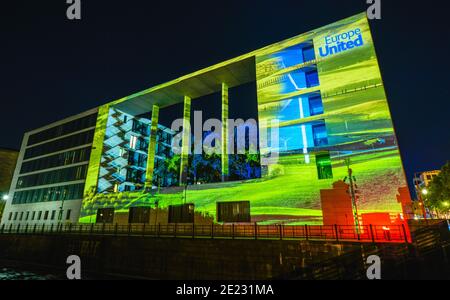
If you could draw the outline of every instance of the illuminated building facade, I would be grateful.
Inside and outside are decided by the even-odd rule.
[[[98,114],[86,178],[79,222],[84,223],[96,222],[99,210],[108,212],[108,218],[100,222],[116,223],[119,215],[128,215],[131,209],[137,208],[165,210],[171,212],[195,209],[196,219],[221,223],[234,222],[257,222],[263,224],[323,224],[320,191],[331,188],[333,183],[346,177],[349,163],[357,184],[358,212],[363,213],[389,213],[394,217],[403,211],[396,199],[398,189],[407,185],[370,30],[366,15],[363,13],[252,52],[98,107]],[[213,182],[193,182],[192,169],[196,158],[191,149],[203,141],[195,140],[195,114],[192,109],[196,102],[209,95],[219,95],[222,126],[215,134],[216,145],[220,143],[220,154],[206,158],[214,167],[210,173],[219,170]],[[258,121],[257,127],[258,137],[257,154],[244,151],[238,157],[232,152],[235,128],[231,127],[229,105],[234,91],[246,85],[254,86],[257,101]],[[182,126],[170,130],[159,123],[160,111],[175,105],[182,105]],[[237,177],[236,161],[246,164],[249,176]],[[166,134],[164,146],[172,145],[160,156],[160,133]],[[173,154],[175,148],[180,148],[180,154]],[[183,203],[190,206],[178,209]]]

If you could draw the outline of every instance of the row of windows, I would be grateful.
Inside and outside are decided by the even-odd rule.
[[[146,166],[147,160],[147,156],[143,154],[138,153],[134,151],[129,151],[128,154],[128,165],[133,166],[135,166],[145,168]]]
[[[73,185],[70,185],[39,189],[25,191],[19,192],[14,193],[13,204],[25,204],[47,202],[55,201],[76,200],[82,199],[83,196],[84,184],[77,184]]]
[[[82,162],[89,160],[91,151],[91,146],[86,148],[80,149],[62,153],[23,163],[21,169],[20,173],[22,174],[52,168],[69,165]]]
[[[133,119],[132,131],[140,134],[147,137],[150,136],[150,126],[149,126],[146,124],[135,119]]]
[[[31,135],[28,140],[28,146],[29,146],[48,140],[52,139],[72,133],[87,128],[93,127],[96,125],[97,117],[97,113],[75,120],[66,123],[43,131],[35,134]]]
[[[157,138],[157,142],[160,143],[164,143],[170,145],[172,144],[172,139],[173,135],[163,130],[159,129],[158,128]]]
[[[31,211],[23,212],[10,212],[8,220],[11,221],[38,221],[43,220],[45,221],[49,219],[54,220],[58,217],[58,220],[62,220],[62,216],[64,215],[64,211],[60,210],[57,217],[57,212],[58,211],[55,210],[51,211],[39,211],[35,211],[29,212]],[[65,219],[66,221],[70,220],[71,215],[72,211],[71,209],[67,209],[65,213]]]
[[[83,145],[92,143],[94,135],[95,130],[91,130],[89,131],[80,133],[67,137],[50,142],[37,146],[27,149],[25,153],[24,159],[29,159],[35,157],[68,149]]]
[[[19,189],[37,186],[47,185],[65,182],[76,181],[81,180],[86,178],[88,166],[86,165],[79,166],[73,167],[46,172],[25,176],[19,177],[16,188]]]

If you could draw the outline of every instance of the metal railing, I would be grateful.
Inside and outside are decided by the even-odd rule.
[[[180,224],[157,225],[141,224],[137,225],[133,224],[128,225],[108,224],[78,224],[36,225],[0,225],[0,234],[28,234],[32,235],[43,234],[86,235],[122,235],[187,238],[208,238],[213,239],[217,238],[240,239],[277,239],[281,240],[298,239],[307,240],[340,241],[387,242],[408,243],[408,235],[404,225],[388,225],[384,226],[376,225],[353,226],[349,225],[269,225],[247,224],[232,224],[222,225],[218,224],[206,225]]]

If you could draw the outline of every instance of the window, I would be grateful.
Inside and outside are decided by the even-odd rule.
[[[315,58],[315,54],[314,47],[312,46],[308,46],[310,47],[303,48],[302,53],[303,51],[303,58],[304,62],[308,62],[314,60]]]
[[[328,144],[327,132],[326,127],[324,123],[315,125],[312,126],[314,143],[315,147],[317,147],[324,146]]]
[[[11,221],[13,216],[13,213],[11,212],[10,211],[8,220]]]
[[[45,211],[44,218],[44,220],[48,220],[49,215],[49,211]]]
[[[97,214],[96,223],[101,224],[101,223],[112,224],[114,221],[114,208],[104,208],[102,209],[98,209]]]
[[[69,209],[68,211],[67,209],[66,216],[66,220],[70,220],[71,214],[71,209]]]
[[[16,221],[18,217],[18,212],[15,212],[14,215],[14,221]]]
[[[23,188],[52,184],[64,182],[75,181],[83,179],[86,177],[88,164],[80,166],[73,167],[47,172],[41,173],[25,176],[20,177],[17,184],[16,188]]]
[[[130,139],[130,149],[131,149],[135,150],[136,148],[137,141],[137,137],[135,136],[131,136]]]
[[[136,224],[149,223],[150,219],[150,215],[151,209],[148,207],[133,207],[129,209],[129,223],[132,224]]]
[[[41,220],[42,216],[42,211],[39,211],[38,214],[38,218],[37,219],[38,221]]]
[[[38,159],[33,160],[23,163],[21,169],[20,173],[23,174],[41,170],[43,170],[63,166],[65,166],[89,160],[91,150],[91,146],[86,148],[80,149],[72,151],[62,153]]]
[[[319,180],[328,179],[332,179],[333,177],[331,161],[330,154],[328,153],[323,153],[321,154],[317,154],[316,157],[316,162]]]
[[[36,212],[34,211],[33,210],[31,220],[34,221],[35,219]]]
[[[321,114],[325,113],[324,112],[322,99],[320,95],[314,95],[316,96],[311,96],[309,97],[310,115],[313,116]]]
[[[318,86],[319,84],[319,80],[317,70],[313,70],[315,71],[310,71],[306,73],[306,75],[307,87],[311,87]]]
[[[56,214],[56,210],[53,210],[51,216],[51,220],[55,220]]]
[[[30,212],[28,211],[26,214],[25,221],[28,221],[29,219]]]
[[[83,194],[84,184],[74,184],[76,185],[59,186],[59,187],[39,189],[20,192],[15,192],[13,200],[13,204],[34,203],[55,201],[66,200],[76,200],[81,199]]]
[[[239,202],[217,202],[217,221],[220,222],[251,222],[250,207],[250,201],[241,201]]]
[[[194,214],[195,208],[194,204],[183,204],[185,205],[181,205],[169,206],[169,223],[194,223]]]
[[[78,131],[87,128],[93,127],[96,125],[97,117],[97,113],[91,115],[80,118],[46,130],[37,133],[30,136],[28,140],[28,146],[32,145],[48,140],[52,139]]]
[[[43,144],[38,145],[27,149],[25,152],[24,159],[28,159],[51,153],[68,149],[83,145],[92,143],[94,135],[95,130],[90,130],[90,131],[78,133],[67,137],[56,140]]]

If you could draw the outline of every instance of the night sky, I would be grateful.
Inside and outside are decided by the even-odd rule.
[[[0,119],[1,147],[20,149],[22,133],[158,84],[282,40],[328,24],[366,10],[366,0],[294,1],[252,1],[248,0],[232,1],[154,1],[82,0],[82,21],[70,21],[66,19],[66,0],[27,1],[2,1],[0,24],[1,109],[3,113]],[[420,1],[382,0],[382,20],[371,21],[373,35],[404,162],[409,178],[416,171],[440,168],[450,157],[450,35],[450,23],[444,1]]]

